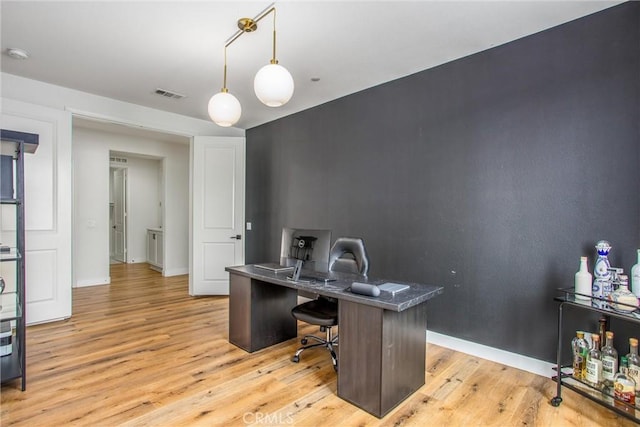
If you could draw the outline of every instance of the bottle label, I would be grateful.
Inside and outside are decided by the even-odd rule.
[[[629,377],[635,381],[635,389],[640,392],[640,367],[636,365],[630,365],[627,372]]]
[[[630,381],[621,381],[614,384],[614,394],[616,398],[624,402],[629,403],[635,403],[635,391],[633,385]]]
[[[610,356],[604,356],[602,362],[602,379],[607,380],[613,381],[614,377],[617,372],[617,360]]]
[[[594,360],[588,360],[586,364],[586,374],[585,379],[593,384],[599,384],[602,380],[602,361],[596,359]]]
[[[578,379],[583,379],[583,375],[584,375],[583,371],[585,364],[585,360],[583,356],[579,354],[575,354],[577,355],[574,355],[573,368],[573,376]]]

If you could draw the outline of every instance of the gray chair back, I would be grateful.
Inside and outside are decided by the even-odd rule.
[[[360,274],[367,277],[369,269],[369,258],[364,243],[363,239],[359,238],[345,237],[340,237],[335,242],[330,250],[329,259],[329,271],[352,273]]]

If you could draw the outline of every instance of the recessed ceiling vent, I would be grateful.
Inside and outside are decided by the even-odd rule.
[[[110,157],[110,162],[113,163],[126,163],[129,161],[125,158],[117,157]]]
[[[186,97],[185,95],[174,92],[159,88],[157,88],[154,93],[161,96],[174,99],[181,99]]]

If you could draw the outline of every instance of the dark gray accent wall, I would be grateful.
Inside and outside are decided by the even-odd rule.
[[[247,167],[246,218],[253,226],[246,239],[246,259],[248,263],[278,260],[281,230],[283,226],[332,229],[334,238],[343,235],[364,237],[370,255],[372,276],[445,285],[445,293],[429,303],[429,330],[549,361],[555,360],[557,305],[552,301],[558,287],[572,286],[580,256],[587,256],[593,268],[596,241],[607,238],[612,244],[611,262],[628,270],[634,263],[640,238],[640,3],[629,2],[570,23],[292,115],[247,131]]]

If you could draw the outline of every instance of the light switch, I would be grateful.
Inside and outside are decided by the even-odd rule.
[[[252,224],[251,222],[247,222],[246,225],[246,230],[250,231],[251,229],[252,231]]]
[[[87,221],[87,226],[90,228],[95,228],[96,226],[96,220],[95,220],[92,219]]]

